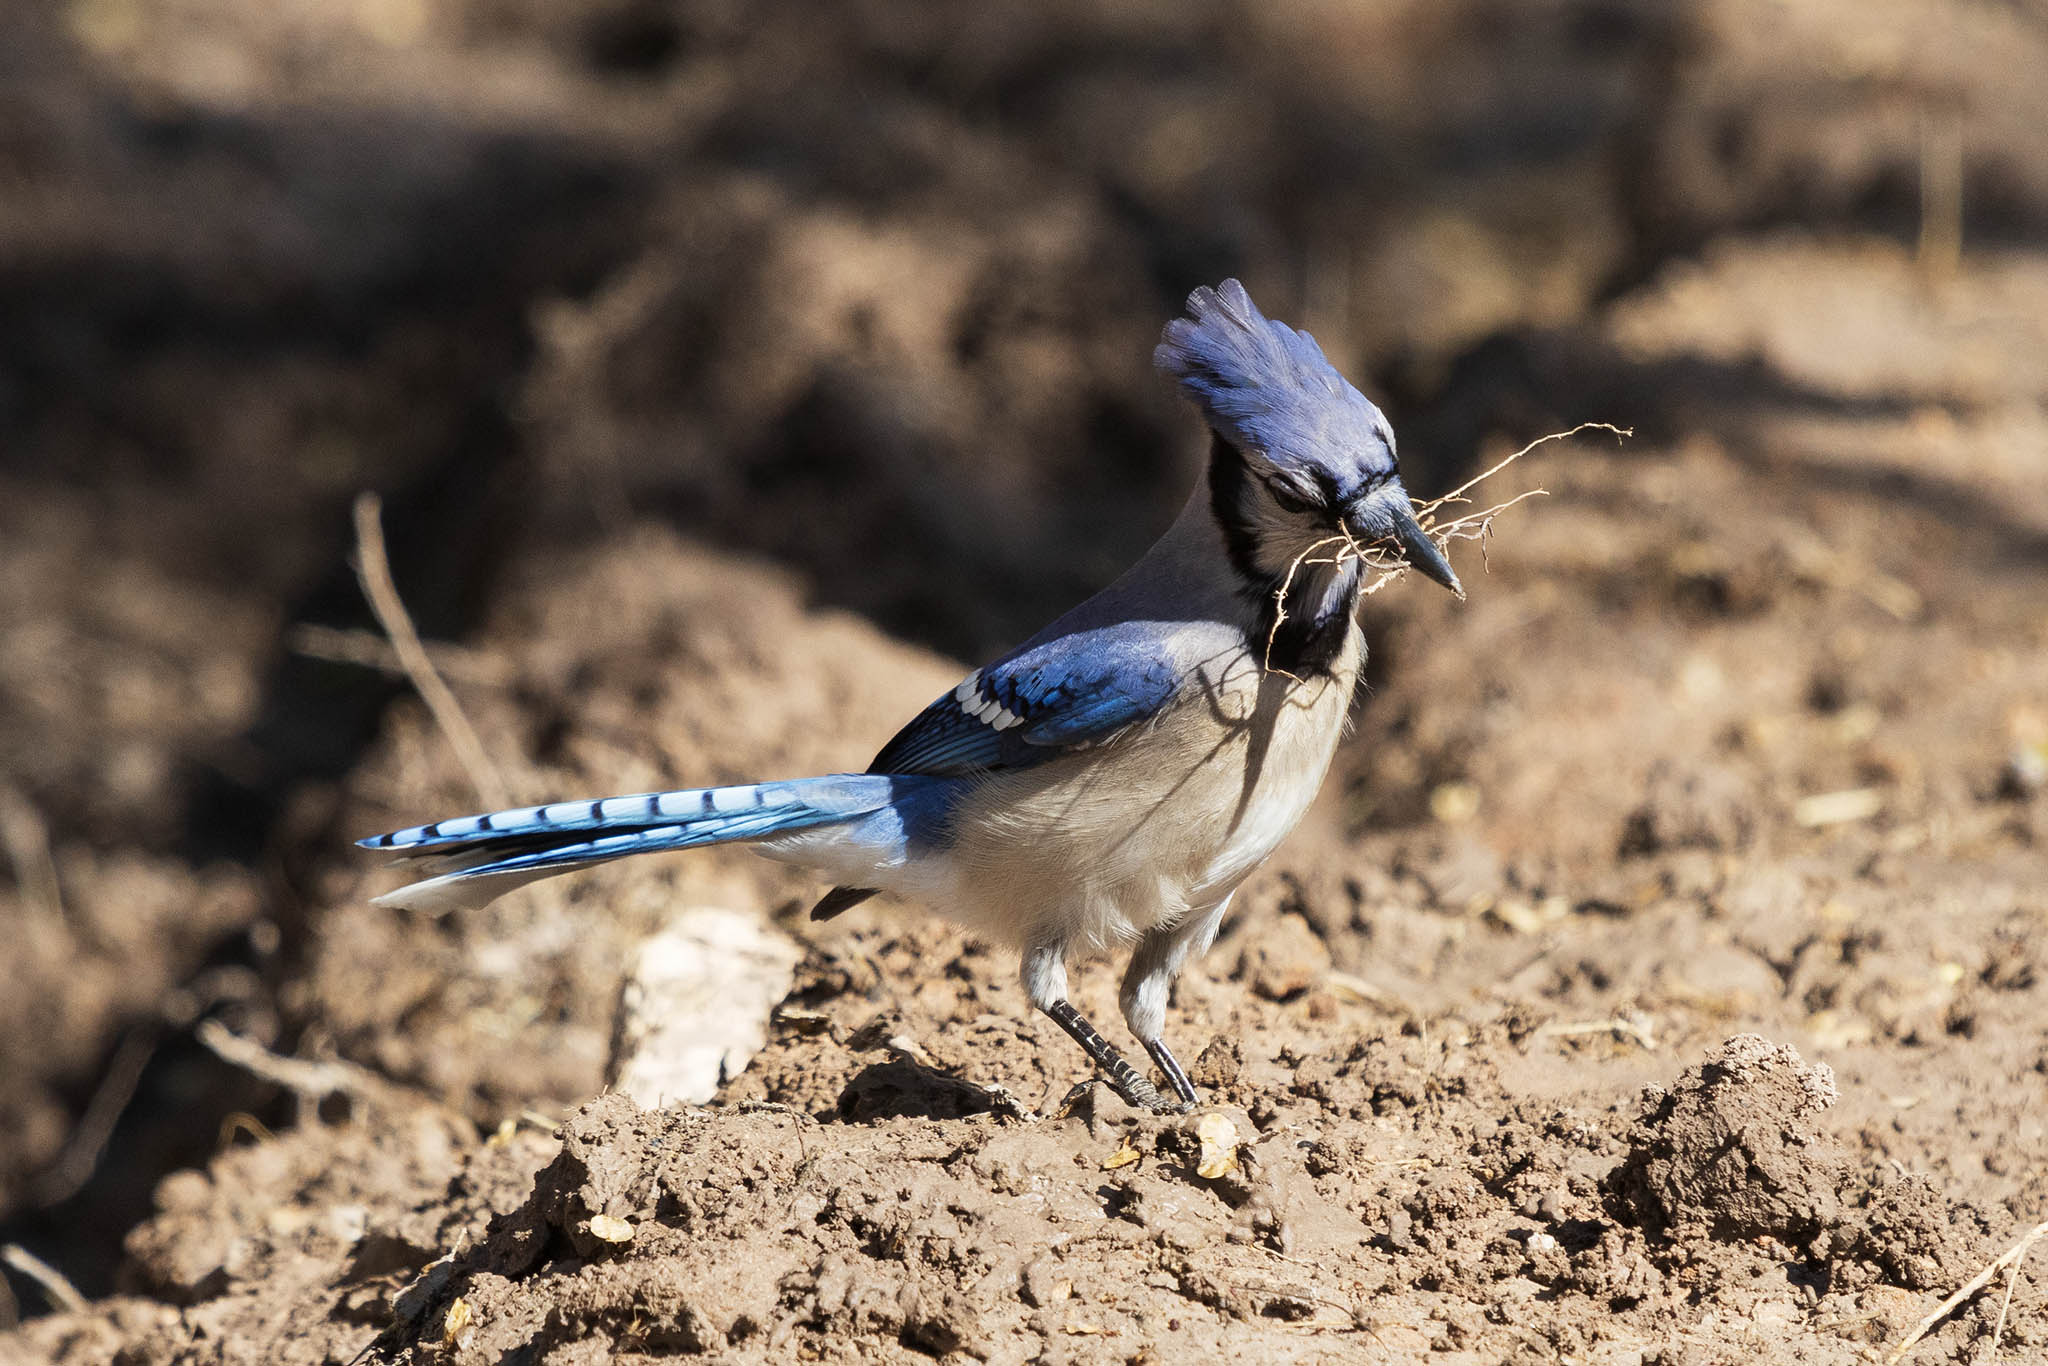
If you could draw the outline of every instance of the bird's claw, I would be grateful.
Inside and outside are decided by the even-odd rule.
[[[1116,1078],[1106,1077],[1098,1079],[1110,1086],[1128,1105],[1158,1115],[1173,1116],[1184,1115],[1194,1110],[1199,1102],[1196,1098],[1168,1097],[1147,1079],[1133,1075],[1120,1084]]]

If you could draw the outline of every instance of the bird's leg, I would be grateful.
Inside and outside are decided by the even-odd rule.
[[[1155,1111],[1169,1108],[1157,1088],[1140,1074],[1078,1011],[1070,1002],[1063,999],[1043,1008],[1044,1012],[1064,1029],[1085,1051],[1110,1084],[1125,1101],[1135,1107]]]
[[[1191,1109],[1199,1103],[1199,1095],[1183,1069],[1161,1037],[1142,1041],[1146,1050],[1167,1080],[1179,1101],[1178,1108],[1184,1110]]]
[[[1173,980],[1189,958],[1206,950],[1214,939],[1229,904],[1228,894],[1212,905],[1195,907],[1173,924],[1145,933],[1134,951],[1123,980],[1120,999],[1128,1025],[1169,1082],[1183,1111],[1199,1104],[1199,1094],[1162,1038],[1165,1011]]]
[[[1115,1091],[1128,1103],[1136,1107],[1157,1111],[1168,1107],[1156,1087],[1140,1074],[1066,999],[1067,981],[1062,948],[1055,945],[1040,945],[1026,950],[1021,971],[1024,985],[1032,1003],[1056,1023],[1084,1050]]]

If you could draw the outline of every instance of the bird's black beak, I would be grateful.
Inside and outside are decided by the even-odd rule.
[[[1404,549],[1411,564],[1427,577],[1451,591],[1462,601],[1465,596],[1464,590],[1446,556],[1421,526],[1410,510],[1404,507],[1395,510],[1393,520],[1393,535]]]
[[[1463,588],[1447,558],[1416,519],[1406,491],[1397,480],[1391,480],[1347,510],[1345,522],[1354,537],[1362,541],[1391,539],[1399,544],[1408,563],[1430,579],[1453,592],[1461,601],[1465,596]]]

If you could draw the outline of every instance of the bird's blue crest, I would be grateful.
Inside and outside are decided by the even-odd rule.
[[[1190,318],[1169,322],[1154,353],[1154,365],[1173,376],[1215,429],[1246,455],[1262,459],[1283,472],[1325,472],[1346,496],[1365,483],[1395,471],[1391,429],[1381,411],[1333,368],[1312,336],[1264,316],[1238,281],[1230,278],[1215,289],[1199,287],[1186,299]]]

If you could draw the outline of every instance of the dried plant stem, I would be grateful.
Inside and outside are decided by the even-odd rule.
[[[1648,1021],[1640,1015],[1574,1022],[1554,1022],[1537,1028],[1534,1037],[1543,1038],[1561,1037],[1565,1038],[1609,1034],[1630,1040],[1646,1051],[1656,1052],[1657,1043]]]
[[[1566,439],[1590,429],[1611,432],[1619,440],[1633,436],[1633,429],[1602,422],[1585,422],[1565,431],[1539,437],[1451,492],[1416,507],[1416,515],[1426,534],[1445,550],[1453,540],[1478,540],[1483,550],[1494,517],[1526,500],[1547,493],[1541,488],[1528,490],[1493,506],[1439,524],[1433,514],[1449,505],[1467,502],[1466,493],[1545,443]],[[1303,565],[1341,564],[1354,559],[1380,575],[1360,591],[1365,597],[1374,594],[1410,567],[1404,558],[1392,552],[1361,545],[1346,531],[1313,542],[1294,557],[1275,592],[1273,619],[1265,645],[1263,669],[1300,681],[1297,675],[1273,665],[1272,656],[1280,627],[1288,618],[1285,602]],[[1327,557],[1317,558],[1325,549],[1333,551]]]
[[[1549,434],[1537,438],[1458,488],[1419,506],[1418,515],[1424,515],[1455,500],[1462,501],[1465,494],[1544,444],[1569,438],[1587,430],[1603,430],[1615,434],[1617,441],[1634,436],[1633,428],[1622,428],[1606,422],[1583,422],[1568,430]]]
[[[1274,612],[1265,647],[1263,666],[1267,672],[1278,672],[1298,682],[1303,680],[1285,669],[1276,669],[1272,662],[1272,654],[1281,625],[1288,619],[1285,603],[1297,573],[1304,564],[1339,564],[1349,557],[1364,559],[1366,553],[1347,533],[1324,538],[1315,542],[1295,557],[1274,596]],[[1330,546],[1342,547],[1333,555],[1322,559],[1310,559],[1317,551]]]
[[[154,1057],[159,1039],[159,1027],[147,1021],[128,1030],[108,1064],[82,1115],[68,1137],[59,1157],[39,1177],[36,1190],[37,1203],[45,1208],[62,1203],[78,1193],[93,1176],[116,1126],[132,1100],[143,1074]]]
[[[264,1081],[293,1092],[299,1098],[316,1102],[330,1094],[381,1096],[397,1088],[366,1068],[341,1060],[318,1061],[280,1056],[253,1040],[238,1035],[217,1019],[202,1020],[195,1031],[197,1039],[218,1057]]]
[[[357,498],[353,511],[358,545],[356,569],[363,591],[406,672],[484,803],[498,809],[511,805],[509,793],[457,701],[433,665],[397,591],[389,567],[381,525],[381,499],[367,491]]]
[[[336,628],[315,623],[300,623],[285,633],[286,648],[309,658],[370,669],[393,676],[406,677],[406,670],[390,640],[371,631]],[[459,647],[438,644],[425,647],[441,676],[458,684],[481,687],[504,687],[509,681],[510,671],[503,660],[493,655]]]
[[[1991,1338],[1984,1352],[1978,1359],[1983,1363],[1995,1362],[2025,1253],[2023,1248],[2020,1256],[2016,1257],[2008,1270],[2007,1283]]]
[[[1982,1289],[2001,1270],[2011,1266],[2016,1280],[2018,1265],[2033,1243],[2048,1235],[2048,1221],[2037,1225],[1922,1319],[1885,1359],[1887,1366],[1900,1361],[1914,1345],[1964,1301]],[[2000,1325],[2001,1330],[2004,1316],[2001,1310]]]
[[[10,1243],[0,1249],[0,1261],[37,1283],[54,1307],[61,1311],[74,1312],[88,1308],[86,1299],[63,1274],[18,1244]]]
[[[0,843],[4,845],[26,908],[50,926],[65,926],[66,915],[46,822],[29,798],[8,784],[0,784]]]
[[[1546,496],[1548,491],[1539,487],[1526,491],[1480,512],[1474,513],[1443,523],[1431,523],[1426,528],[1444,543],[1454,539],[1470,539],[1459,534],[1467,527],[1476,524],[1484,524],[1502,512],[1530,498],[1537,496]]]

